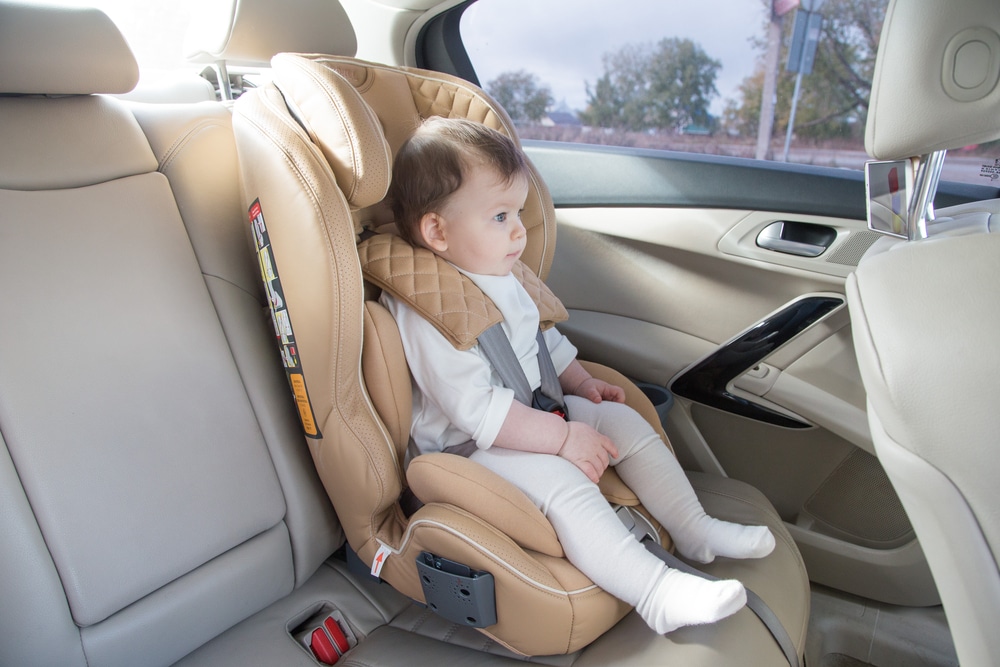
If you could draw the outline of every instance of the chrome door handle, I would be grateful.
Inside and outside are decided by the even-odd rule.
[[[836,238],[837,232],[830,227],[809,223],[778,221],[770,224],[757,235],[756,242],[759,247],[778,252],[806,257],[816,257],[826,251]]]

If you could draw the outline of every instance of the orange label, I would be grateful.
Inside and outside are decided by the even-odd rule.
[[[318,431],[312,411],[305,384],[304,378],[301,373],[290,373],[289,377],[292,389],[299,412],[300,418],[306,435],[317,437]]]

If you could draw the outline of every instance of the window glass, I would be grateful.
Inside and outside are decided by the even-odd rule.
[[[864,131],[875,56],[887,0],[631,0],[480,0],[466,10],[461,25],[463,41],[482,85],[511,113],[523,138],[621,145],[776,160],[798,163],[860,169],[868,158],[864,150]],[[994,165],[995,146],[972,146],[949,155],[943,178],[989,185],[989,176],[980,175],[983,165]]]

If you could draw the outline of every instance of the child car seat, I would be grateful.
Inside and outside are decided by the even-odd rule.
[[[261,254],[262,272],[272,298],[286,366],[315,463],[331,497],[352,549],[386,581],[415,600],[425,600],[416,561],[424,551],[494,576],[497,622],[480,630],[510,649],[528,655],[567,653],[585,646],[624,617],[629,607],[597,587],[566,560],[554,532],[542,514],[512,485],[464,458],[442,454],[417,457],[403,473],[410,418],[410,381],[395,323],[362,278],[356,242],[392,220],[384,201],[394,154],[423,117],[438,115],[472,118],[517,139],[509,116],[479,89],[462,80],[435,72],[384,66],[344,57],[280,54],[272,60],[274,81],[238,100],[234,120],[247,200]],[[765,598],[785,624],[801,655],[808,612],[808,587],[800,554],[764,497],[735,481],[718,479],[706,483],[716,485],[720,506],[705,505],[712,514],[750,523],[767,523],[778,538],[778,549],[764,560],[719,563],[717,575],[740,578]],[[553,204],[539,175],[531,166],[529,195],[523,216],[529,243],[522,260],[544,279],[554,250],[555,220]],[[653,408],[634,384],[612,370],[589,365],[591,371],[626,388],[627,398],[662,433]],[[742,611],[733,618],[736,635],[770,637]],[[408,517],[400,502],[407,484],[424,505]],[[634,497],[619,480],[610,491],[615,500],[635,503]]]

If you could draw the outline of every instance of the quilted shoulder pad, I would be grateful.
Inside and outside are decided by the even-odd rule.
[[[512,272],[522,285],[535,303],[539,311],[540,317],[540,325],[543,330],[549,328],[559,322],[568,320],[568,313],[562,303],[544,282],[523,262],[518,261],[513,267]]]
[[[403,300],[431,322],[458,350],[472,349],[482,331],[503,320],[503,316],[493,302],[467,277],[450,264],[427,249],[414,247],[400,237],[390,234],[380,234],[360,242],[358,249],[363,274],[367,280]],[[513,272],[539,307],[543,329],[568,318],[568,314],[558,299],[540,279],[523,263],[518,262]]]
[[[363,241],[358,248],[363,273],[366,279],[408,303],[427,319],[458,349],[467,350],[474,346],[480,334],[495,323],[502,321],[502,315],[495,305],[471,280],[445,261],[427,249],[414,247],[400,237],[389,234],[380,234]]]

